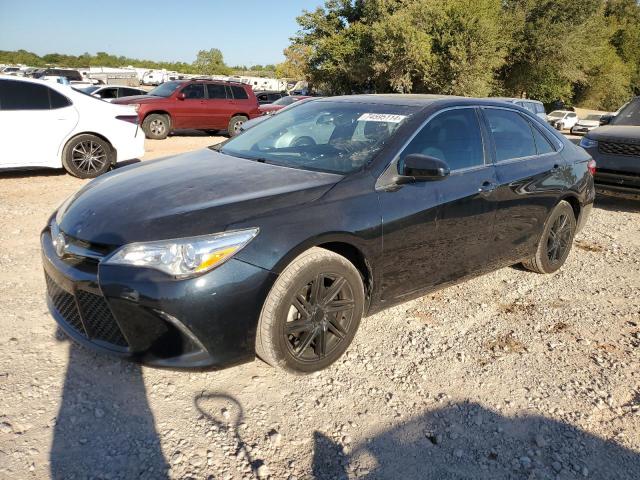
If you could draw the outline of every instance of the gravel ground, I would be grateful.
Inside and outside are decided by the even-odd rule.
[[[145,368],[91,352],[70,343],[56,328],[46,308],[37,234],[51,212],[84,182],[58,172],[7,173],[0,177],[0,429],[0,479],[150,478],[281,479],[576,479],[639,479],[640,471],[640,202],[600,198],[585,231],[579,235],[565,268],[551,276],[543,276],[509,267],[366,318],[345,357],[330,369],[307,377],[293,377],[256,362],[219,372],[187,373]],[[219,140],[212,137],[175,136],[165,141],[147,143],[148,158],[204,146]]]

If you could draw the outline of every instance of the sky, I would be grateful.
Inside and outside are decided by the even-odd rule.
[[[55,53],[78,55],[87,52],[94,54],[99,51],[135,58],[162,61],[183,61],[191,63],[200,49],[220,48],[228,65],[274,64],[283,61],[282,50],[289,45],[289,38],[299,29],[295,19],[304,9],[311,10],[322,4],[324,0],[228,0],[178,1],[156,0],[145,2],[110,0],[95,2],[83,0],[0,0],[0,50],[13,50],[24,49],[38,54]]]

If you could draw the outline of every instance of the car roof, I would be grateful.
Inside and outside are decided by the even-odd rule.
[[[542,103],[541,101],[527,98],[507,97],[489,97],[496,100],[511,102],[522,101],[524,101],[538,103]]]
[[[351,95],[332,97],[325,97],[318,100],[320,101],[385,104],[390,105],[407,106],[426,107],[435,104],[443,106],[452,105],[475,105],[498,106],[504,106],[505,102],[494,98],[480,98],[446,95],[418,94],[363,94],[361,95]],[[519,106],[513,105],[514,108],[522,110]]]
[[[91,86],[95,86],[99,88],[100,89],[113,87],[120,88],[130,88],[138,90],[145,90],[138,86],[118,85],[112,84],[108,84],[106,85],[88,85]]]

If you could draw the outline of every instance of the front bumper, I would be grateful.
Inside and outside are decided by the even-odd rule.
[[[211,369],[222,368],[252,360],[255,356],[255,337],[258,320],[265,299],[277,275],[234,258],[203,276],[182,280],[175,280],[157,271],[127,267],[106,265],[94,260],[75,257],[58,258],[53,247],[49,230],[45,229],[41,236],[42,258],[47,286],[47,302],[52,315],[62,329],[75,341],[90,348],[152,366],[172,368]]]
[[[619,192],[619,193],[636,195],[640,194],[640,157],[629,155],[616,155],[600,152],[598,145],[585,149],[592,157],[596,162],[596,172],[594,178],[595,186],[598,191]]]

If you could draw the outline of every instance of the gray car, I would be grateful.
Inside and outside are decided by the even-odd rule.
[[[595,177],[596,186],[599,191],[630,194],[640,196],[640,97],[636,97],[624,107],[620,111],[616,116],[603,116],[601,120],[602,126],[591,131],[581,140],[580,145],[596,160],[597,166]]]

